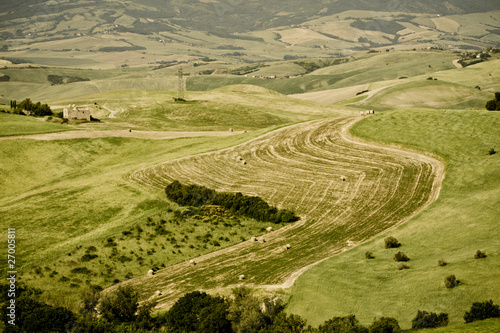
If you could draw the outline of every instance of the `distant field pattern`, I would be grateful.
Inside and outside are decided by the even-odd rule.
[[[154,278],[145,277],[129,281],[148,297],[156,290],[161,290],[163,294],[158,300],[161,305],[167,305],[192,288],[211,289],[237,284],[239,274],[245,274],[245,283],[257,285],[281,285],[296,272],[311,264],[331,256],[368,239],[380,232],[403,222],[434,200],[439,192],[444,168],[440,162],[427,156],[366,143],[349,138],[348,129],[355,121],[354,117],[341,119],[315,121],[288,127],[268,134],[233,148],[176,160],[140,170],[131,174],[131,179],[147,185],[162,189],[173,180],[202,185],[221,191],[240,191],[245,194],[258,195],[281,208],[292,209],[303,218],[294,224],[266,235],[264,239],[257,242],[247,241],[230,248],[195,259],[198,265],[179,264],[160,271]],[[284,249],[287,244],[292,247],[288,250]]]

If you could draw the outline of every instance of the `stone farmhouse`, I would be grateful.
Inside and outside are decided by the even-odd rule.
[[[63,118],[70,119],[85,119],[89,121],[91,120],[90,111],[90,109],[86,106],[77,106],[73,105],[69,105],[69,106],[64,108],[63,113]]]

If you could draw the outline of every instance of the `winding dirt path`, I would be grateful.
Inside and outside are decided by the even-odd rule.
[[[132,285],[140,292],[143,299],[157,297],[158,308],[167,308],[185,293],[197,289],[218,290],[244,283],[251,286],[271,289],[291,287],[299,275],[318,263],[368,240],[385,230],[398,226],[422,211],[438,197],[444,175],[444,166],[439,160],[414,152],[363,141],[349,135],[349,129],[359,118],[351,118],[319,120],[283,128],[229,149],[187,157],[139,170],[129,175],[130,179],[161,190],[174,179],[187,183],[194,183],[225,191],[238,191],[248,194],[257,194],[277,206],[295,210],[301,217],[300,221],[260,237],[258,241],[246,241],[228,248],[198,257],[195,265],[184,262],[160,270],[153,277],[143,276],[124,282]],[[245,275],[244,281],[237,280],[240,273]],[[161,296],[154,296],[156,290],[161,290]],[[239,157],[248,162],[244,166]]]

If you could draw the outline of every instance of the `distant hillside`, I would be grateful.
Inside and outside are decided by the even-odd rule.
[[[222,33],[231,33],[265,29],[284,25],[297,24],[311,19],[335,14],[350,10],[362,10],[392,12],[448,14],[462,14],[493,11],[500,9],[498,0],[481,0],[475,1],[459,0],[437,1],[428,0],[412,1],[407,0],[395,1],[373,0],[328,0],[324,1],[306,0],[277,0],[273,1],[253,0],[248,1],[236,0],[207,1],[187,0],[140,0],[129,2],[115,0],[99,1],[94,0],[82,1],[69,1],[7,0],[0,3],[0,29],[7,29],[21,20],[42,26],[63,15],[70,15],[83,8],[86,21],[93,21],[111,25],[119,25],[136,32],[147,33],[170,30],[174,24],[185,28]],[[92,26],[88,25],[87,29],[92,30]]]

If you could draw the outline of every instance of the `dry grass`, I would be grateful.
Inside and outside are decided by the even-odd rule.
[[[337,120],[321,120],[284,128],[230,149],[180,159],[140,170],[131,174],[130,178],[143,184],[162,189],[175,178],[185,183],[194,183],[225,191],[239,191],[251,195],[259,195],[278,207],[293,209],[302,217],[301,221],[267,235],[265,243],[245,242],[223,251],[219,251],[199,258],[195,267],[182,263],[158,272],[154,279],[137,278],[129,282],[139,289],[143,298],[149,297],[158,289],[164,294],[159,299],[160,307],[165,307],[184,293],[196,288],[207,289],[222,288],[238,283],[239,274],[246,274],[245,283],[256,285],[275,285],[283,283],[297,272],[314,263],[336,254],[404,221],[435,199],[442,177],[442,165],[436,160],[416,154],[355,141],[348,136],[347,129],[355,121],[354,117]],[[237,161],[236,156],[241,156],[248,164],[243,166]],[[286,244],[291,244],[291,250],[283,251]],[[346,182],[339,179],[342,175],[346,176]]]

